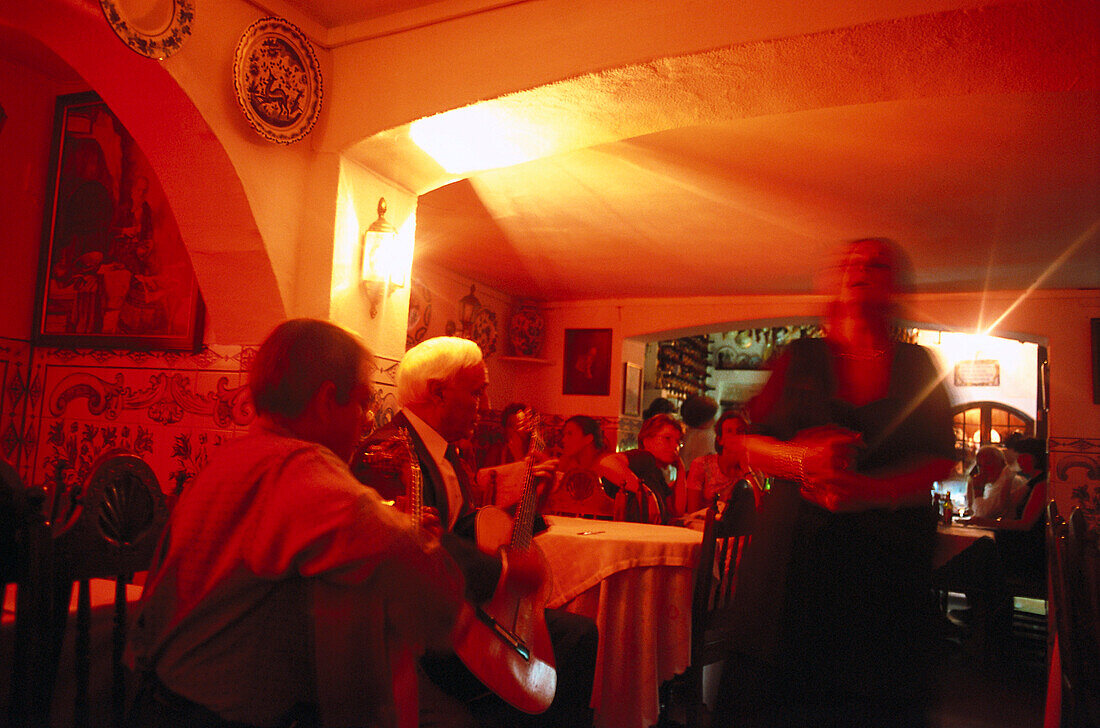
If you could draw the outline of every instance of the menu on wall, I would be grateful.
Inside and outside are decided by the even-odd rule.
[[[999,361],[990,359],[980,360],[975,359],[957,362],[954,369],[954,383],[955,387],[964,386],[985,386],[1000,387],[1000,374]]]

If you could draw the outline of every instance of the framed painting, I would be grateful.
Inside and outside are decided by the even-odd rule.
[[[639,365],[629,362],[624,362],[622,415],[639,417],[641,413],[642,391],[642,369]]]
[[[1100,318],[1094,318],[1090,319],[1091,331],[1092,364],[1093,404],[1100,404]]]
[[[166,197],[151,166],[128,132],[103,101],[94,92],[59,96],[57,102],[35,308],[34,342],[39,345],[69,348],[196,350],[201,346],[204,310],[194,271]]]
[[[612,329],[566,329],[563,362],[563,394],[606,396],[610,394]]]

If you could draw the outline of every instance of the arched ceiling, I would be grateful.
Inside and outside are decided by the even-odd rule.
[[[420,193],[416,262],[446,267],[514,295],[545,300],[806,292],[820,259],[837,241],[867,234],[894,237],[912,252],[921,289],[933,291],[1096,287],[1100,281],[1100,5],[1093,2],[1011,3],[906,17],[669,58],[602,71],[506,96],[436,117],[443,139],[477,159],[490,159],[506,145],[521,163],[501,168],[446,167],[414,143],[415,123],[374,135],[348,150],[351,157]],[[475,111],[473,125],[460,116]]]

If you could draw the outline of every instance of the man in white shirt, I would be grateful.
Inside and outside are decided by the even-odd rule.
[[[1026,479],[1019,475],[1017,471],[1006,466],[1006,461],[1003,451],[994,444],[981,447],[976,455],[977,466],[968,479],[966,501],[972,515],[985,519],[1008,518],[1015,518],[1022,499],[1026,496],[1028,491]]]

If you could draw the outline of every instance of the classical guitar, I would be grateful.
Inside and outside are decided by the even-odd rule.
[[[504,569],[492,598],[482,606],[468,605],[459,616],[454,635],[455,652],[474,675],[498,696],[519,710],[531,714],[541,713],[549,707],[556,690],[556,674],[553,650],[544,616],[547,588],[544,582],[533,589],[520,587],[510,578],[506,559]],[[532,534],[537,498],[533,459],[529,457],[521,497],[514,520],[500,508],[487,506],[480,509],[474,521],[478,547],[485,553],[496,555],[503,546],[510,546],[511,552],[533,550],[542,557],[537,545],[533,543]],[[542,449],[536,425],[531,444],[531,452]]]

